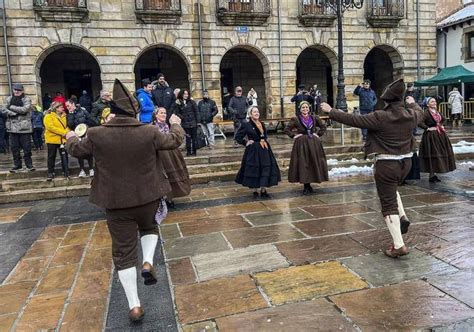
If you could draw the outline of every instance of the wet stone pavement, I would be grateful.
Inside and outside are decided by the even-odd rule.
[[[270,190],[273,199],[254,201],[248,190],[232,183],[219,183],[194,187],[190,197],[181,199],[160,228],[163,243],[155,257],[159,278],[158,284],[150,287],[139,284],[139,292],[147,315],[140,325],[128,323],[126,299],[111,261],[111,242],[102,211],[88,203],[86,197],[3,205],[0,213],[0,331],[31,331],[44,330],[79,331],[126,331],[130,330],[157,331],[299,331],[319,330],[366,331],[398,330],[474,331],[474,203],[465,188],[472,188],[474,173],[466,170],[442,176],[442,184],[431,185],[425,177],[416,184],[400,187],[400,193],[412,225],[405,239],[411,251],[409,255],[396,260],[385,257],[381,251],[390,245],[390,236],[381,216],[374,184],[370,175],[340,178],[315,186],[315,195],[302,196],[300,186],[284,182]]]

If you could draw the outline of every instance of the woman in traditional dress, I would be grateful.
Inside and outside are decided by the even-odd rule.
[[[455,159],[452,147],[443,124],[444,118],[437,110],[437,103],[435,99],[430,97],[426,100],[425,104],[426,106],[424,120],[419,126],[425,130],[422,137],[419,149],[420,164],[421,172],[429,173],[429,181],[433,183],[442,181],[434,173],[446,173],[456,169]]]
[[[236,182],[254,190],[253,196],[256,200],[259,196],[262,198],[269,198],[266,188],[277,185],[281,178],[279,167],[267,139],[267,132],[264,124],[259,121],[259,108],[255,106],[249,110],[249,120],[242,123],[235,136],[235,140],[240,144],[246,146],[242,161],[241,167],[235,179]],[[257,190],[260,188],[260,195]]]
[[[158,152],[159,156],[159,160],[161,160],[171,186],[172,192],[167,195],[166,200],[168,207],[174,208],[174,202],[171,200],[175,197],[183,197],[189,195],[190,191],[191,191],[190,180],[185,161],[179,149],[172,150],[163,150]],[[153,123],[159,128],[162,133],[168,134],[170,131],[169,127],[166,121],[166,110],[164,107],[160,107],[153,113]]]
[[[325,154],[320,138],[326,132],[326,127],[319,117],[310,114],[310,104],[306,101],[300,102],[300,115],[291,119],[284,131],[289,137],[294,139],[294,143],[291,154],[288,177],[288,181],[294,183],[300,183],[304,184],[303,194],[306,195],[313,193],[312,182],[320,183],[324,181],[328,181],[328,173],[327,162]]]

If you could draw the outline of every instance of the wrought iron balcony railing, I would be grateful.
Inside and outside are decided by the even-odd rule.
[[[181,0],[136,0],[135,2],[136,8],[135,12],[138,20],[142,23],[156,24],[157,23],[172,24],[176,24],[180,23],[180,18],[182,14],[181,5]]]
[[[76,8],[87,8],[87,4],[86,0],[35,0],[34,3],[35,7],[60,7],[65,8],[69,7]]]
[[[271,14],[271,7],[270,0],[216,0],[217,14],[218,19],[223,23],[227,25],[263,25]]]
[[[301,24],[308,26],[320,26],[318,27],[328,26],[332,25],[336,18],[336,14],[333,8],[332,8],[325,3],[325,1],[317,0],[299,0],[299,13],[298,18]]]
[[[367,18],[369,22],[372,26],[379,27],[394,27],[398,25],[399,21],[405,17],[405,0],[370,0],[368,3],[368,11]]]
[[[87,21],[88,17],[87,0],[33,0],[34,8],[36,15],[36,19],[41,21],[66,22],[82,22]]]

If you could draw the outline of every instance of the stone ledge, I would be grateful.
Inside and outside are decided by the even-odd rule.
[[[403,17],[397,16],[375,16],[367,15],[367,20],[372,27],[383,28],[390,28],[397,27],[402,19],[403,19]]]
[[[298,16],[299,23],[300,22],[303,26],[316,27],[327,27],[332,26],[336,18],[336,15],[322,15],[306,14],[302,14]]]
[[[182,24],[180,19],[182,15],[182,10],[140,10],[136,9],[135,12],[137,19],[140,23],[151,24]]]
[[[225,25],[229,25],[256,26],[265,24],[270,16],[270,11],[257,13],[253,12],[227,12],[223,11],[221,12],[217,12],[216,16],[217,16],[218,20]]]
[[[36,21],[59,22],[87,22],[88,18],[89,12],[87,8],[82,8],[60,7],[35,7],[34,10],[36,14]]]

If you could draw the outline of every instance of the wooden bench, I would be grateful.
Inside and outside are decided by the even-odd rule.
[[[215,117],[213,121],[215,127],[214,136],[215,137],[223,137],[225,141],[226,139],[226,137],[223,131],[221,126],[230,125],[234,126],[232,125],[235,123],[231,120],[222,120],[221,118]]]

